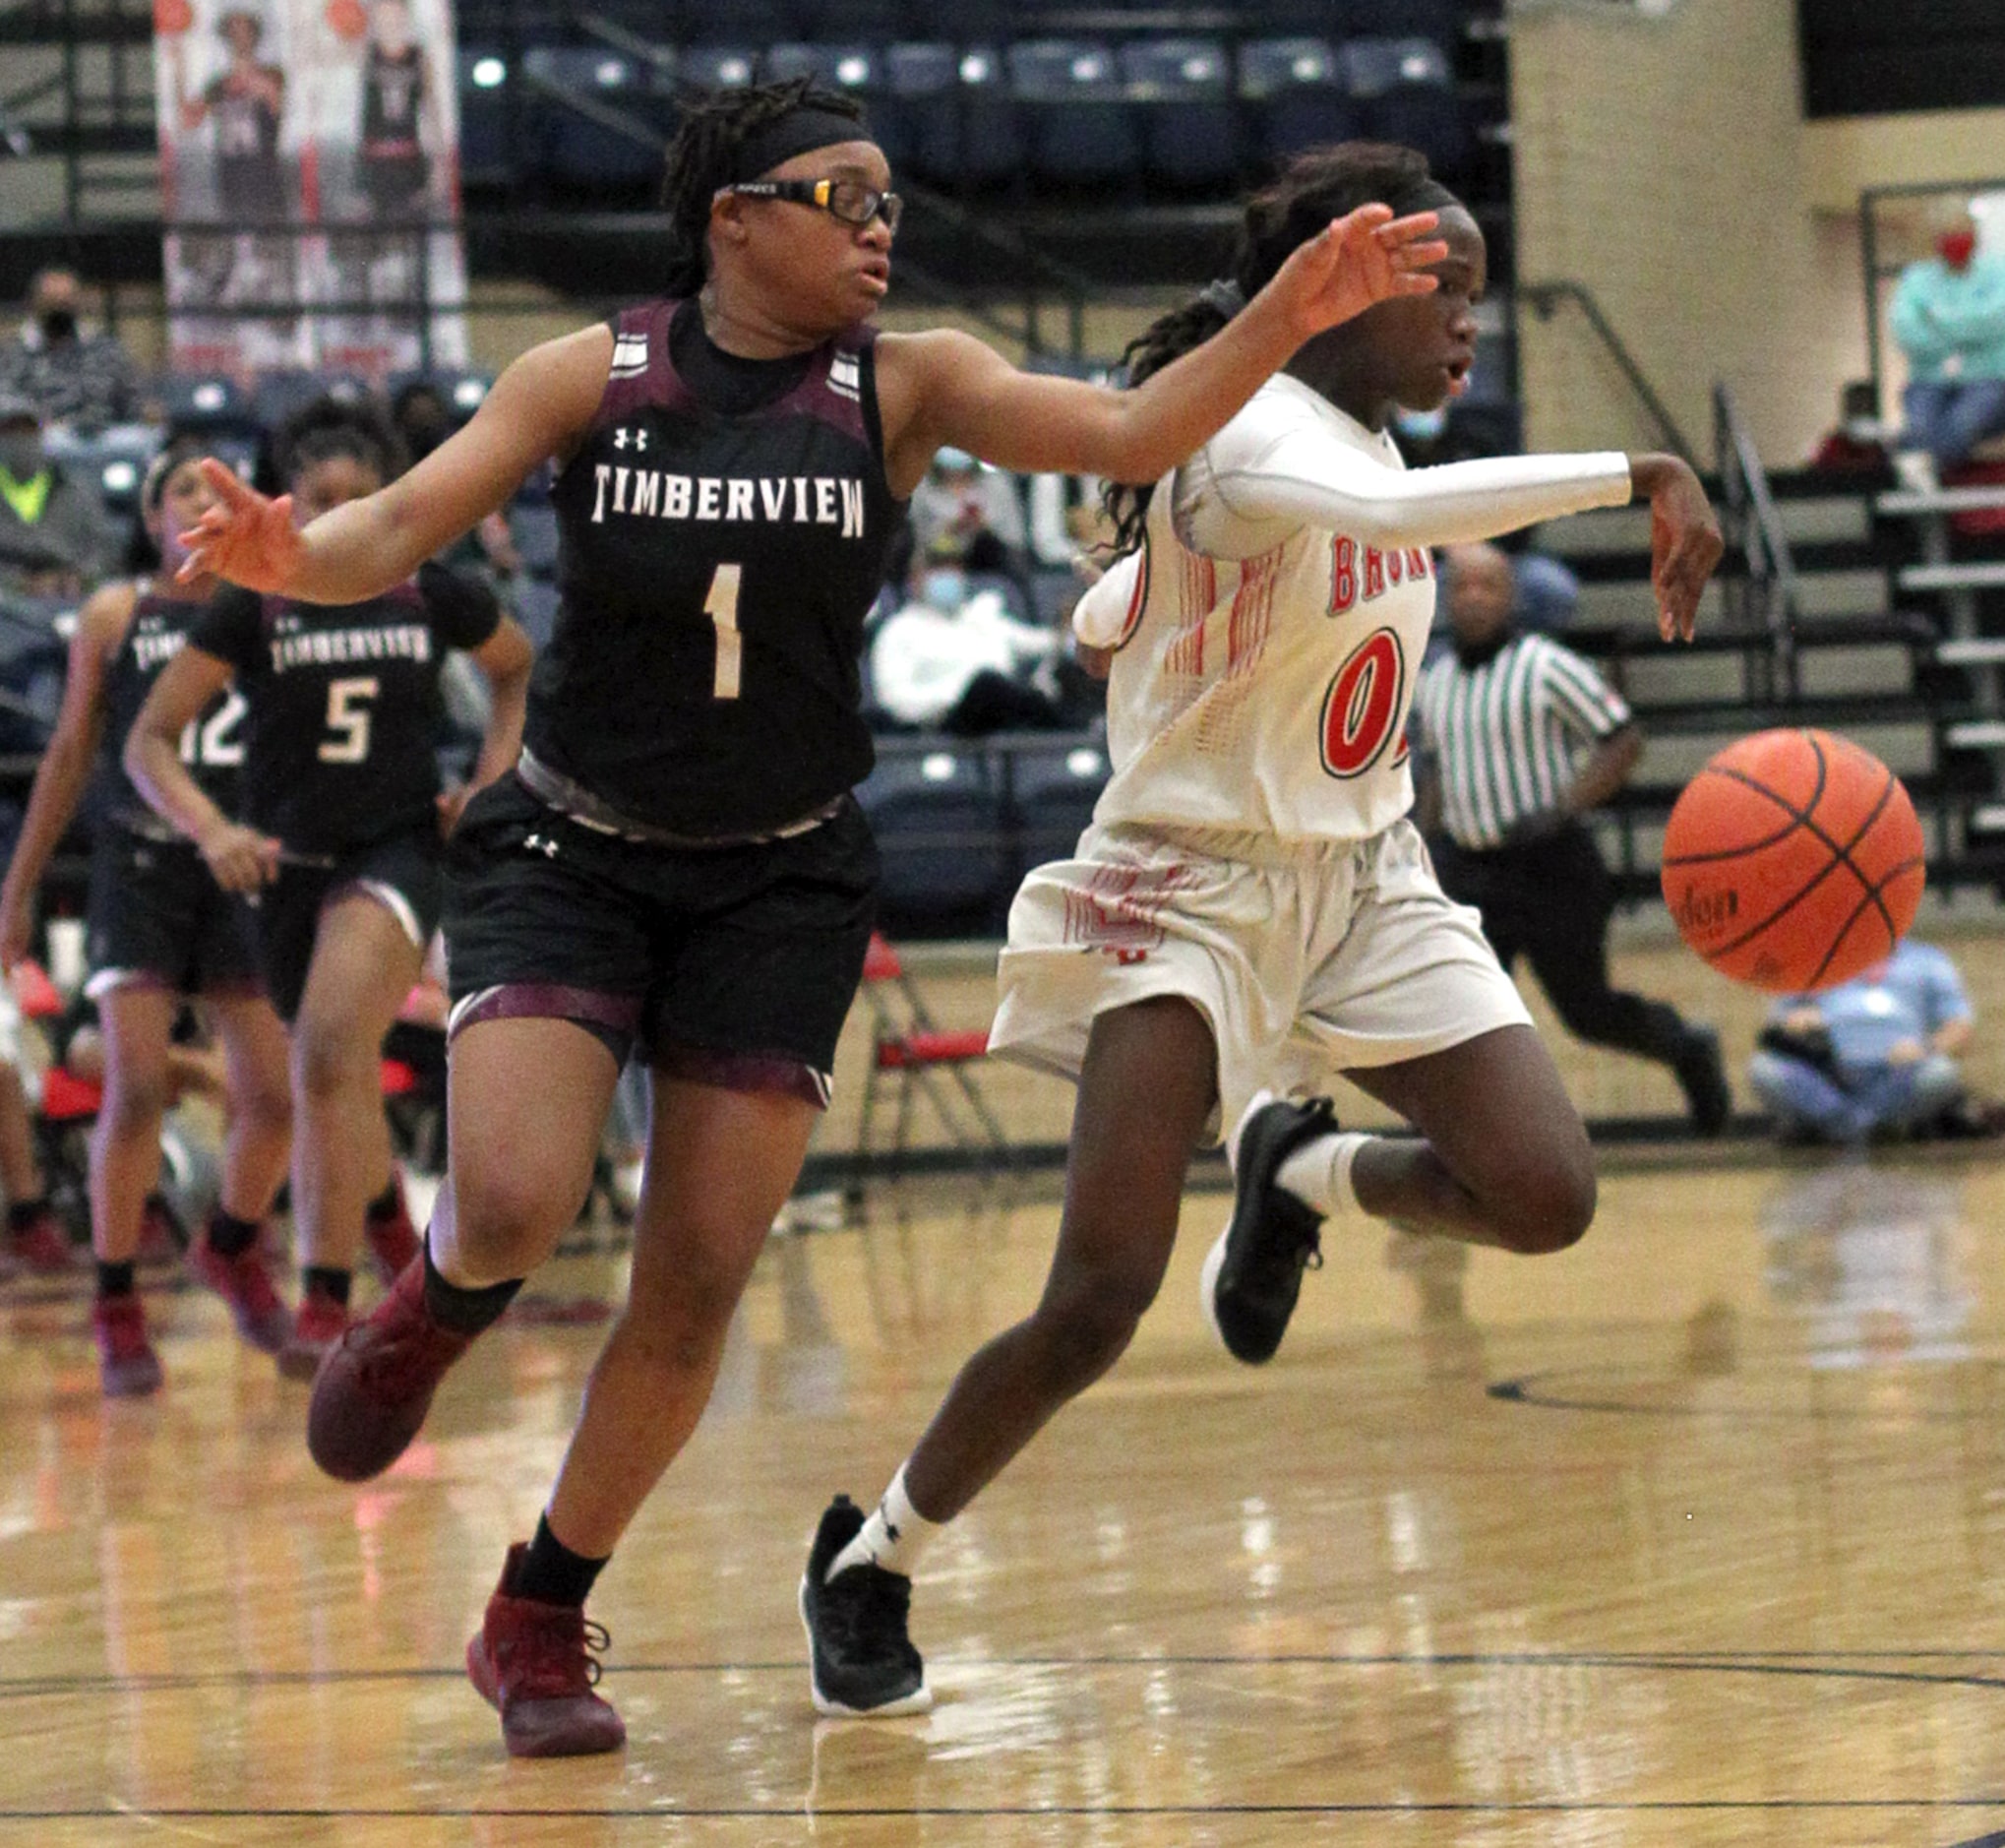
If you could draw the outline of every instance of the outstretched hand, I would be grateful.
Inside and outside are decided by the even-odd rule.
[[[1725,550],[1721,527],[1696,474],[1687,463],[1671,455],[1656,455],[1632,459],[1631,471],[1636,492],[1649,498],[1652,518],[1652,586],[1658,603],[1660,635],[1664,641],[1692,640],[1701,596]]]
[[[216,497],[193,527],[176,535],[187,556],[176,577],[185,583],[210,574],[256,591],[286,590],[302,554],[301,538],[293,524],[291,496],[268,498],[247,485],[232,470],[213,459],[204,459],[199,467]]]
[[[1263,291],[1296,320],[1302,340],[1357,316],[1384,299],[1433,292],[1438,280],[1428,270],[1448,257],[1447,243],[1429,235],[1438,228],[1439,215],[1430,210],[1395,219],[1390,207],[1371,203],[1334,221],[1292,253]]]

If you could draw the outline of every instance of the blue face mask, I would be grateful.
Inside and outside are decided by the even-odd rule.
[[[928,570],[921,579],[921,597],[929,606],[945,613],[957,612],[966,601],[968,591],[965,574],[959,568],[939,568]]]
[[[1401,407],[1396,413],[1394,420],[1395,428],[1400,436],[1419,442],[1430,442],[1438,438],[1446,428],[1448,420],[1448,408],[1444,405],[1433,410],[1414,410]]]

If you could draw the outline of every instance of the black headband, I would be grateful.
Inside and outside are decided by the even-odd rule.
[[[871,139],[867,125],[858,118],[810,104],[794,110],[749,134],[733,154],[730,185],[763,176],[793,156],[831,145]]]

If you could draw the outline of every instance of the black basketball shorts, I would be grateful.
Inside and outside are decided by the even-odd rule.
[[[447,935],[454,1034],[485,1018],[569,1018],[598,1035],[622,1063],[637,1045],[655,1070],[729,1089],[784,1092],[825,1107],[837,1040],[857,988],[876,912],[880,863],[868,823],[853,800],[809,832],[767,842],[695,849],[638,843],[596,831],[542,803],[511,773],[471,802],[449,849]]]
[[[282,864],[278,878],[260,893],[252,909],[260,969],[275,1009],[288,1026],[298,1015],[313,956],[322,910],[330,901],[360,890],[384,905],[395,917],[421,954],[438,926],[442,900],[444,844],[430,823],[334,855],[331,865]]]
[[[98,830],[92,846],[87,903],[88,995],[95,1000],[128,983],[144,983],[183,994],[254,994],[261,984],[248,908],[242,898],[221,890],[192,842],[156,840],[109,822]]]

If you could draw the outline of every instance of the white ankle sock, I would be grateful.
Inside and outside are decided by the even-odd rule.
[[[906,1466],[902,1464],[857,1536],[832,1561],[823,1580],[831,1580],[840,1572],[854,1566],[874,1564],[884,1570],[910,1577],[923,1551],[947,1523],[930,1521],[917,1512],[905,1491]]]
[[[1363,1133],[1339,1132],[1314,1138],[1284,1158],[1275,1172],[1275,1182],[1318,1212],[1328,1216],[1360,1209],[1352,1182],[1352,1170],[1359,1151],[1375,1138]]]

